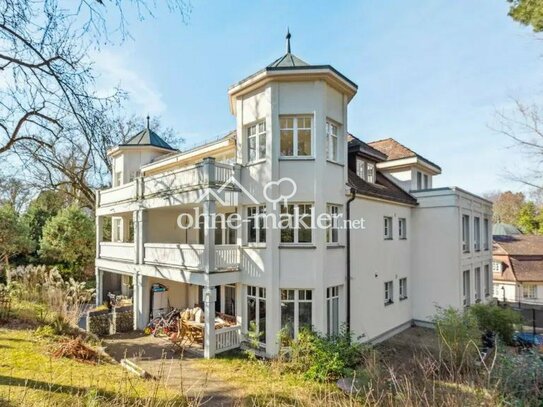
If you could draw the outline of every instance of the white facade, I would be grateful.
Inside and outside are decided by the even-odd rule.
[[[279,351],[278,332],[285,326],[294,333],[307,323],[320,332],[334,333],[347,319],[347,302],[350,297],[351,329],[366,340],[379,340],[416,321],[431,321],[436,305],[463,307],[462,272],[491,264],[490,249],[462,252],[462,214],[490,219],[491,203],[458,189],[431,189],[431,177],[426,189],[416,192],[410,204],[372,197],[349,188],[348,116],[346,107],[357,91],[356,85],[329,66],[309,66],[293,62],[293,65],[272,65],[229,89],[231,111],[236,117],[236,134],[195,150],[157,157],[168,152],[148,146],[133,148],[120,147],[113,152],[114,161],[113,188],[98,192],[96,265],[99,303],[105,294],[104,272],[131,276],[134,286],[135,328],[142,329],[148,321],[152,283],[159,283],[168,287],[171,306],[181,308],[203,303],[207,321],[214,321],[215,310],[235,313],[241,335],[249,329],[251,319],[263,331],[262,346],[270,356]],[[289,196],[288,204],[320,214],[333,210],[344,216],[352,191],[351,219],[365,219],[365,229],[350,230],[350,256],[351,290],[347,291],[347,232],[341,229],[332,238],[329,230],[319,228],[283,235],[281,230],[272,228],[254,231],[248,223],[236,232],[178,228],[179,214],[193,214],[198,211],[208,218],[214,213],[236,213],[245,221],[254,210],[280,215],[281,206],[265,199],[264,186],[285,178],[293,180],[297,186],[296,194]],[[413,190],[419,163],[401,162],[400,170],[384,161],[376,169],[405,190]],[[206,322],[205,352],[210,357],[220,350],[220,341],[212,323]],[[113,242],[103,242],[103,224],[106,217],[113,218]],[[271,187],[272,194],[291,195],[291,185],[283,183]],[[386,216],[392,223],[391,240],[384,237],[383,220]],[[392,281],[389,303],[385,304],[385,285]],[[472,288],[468,304],[477,301]],[[471,287],[475,287],[475,276],[471,270]],[[483,289],[478,298],[488,298]]]

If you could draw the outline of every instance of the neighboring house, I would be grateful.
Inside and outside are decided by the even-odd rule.
[[[144,328],[157,304],[165,305],[165,293],[155,294],[153,288],[167,288],[167,305],[180,308],[201,304],[205,314],[205,353],[207,357],[239,345],[239,339],[253,326],[261,333],[261,346],[271,356],[279,351],[278,335],[282,328],[294,337],[305,325],[323,333],[336,334],[345,323],[365,341],[380,341],[417,322],[430,323],[437,306],[463,307],[490,297],[491,271],[490,223],[492,203],[459,188],[433,188],[433,178],[441,173],[440,167],[392,139],[366,143],[348,133],[348,104],[357,92],[357,86],[330,65],[310,65],[292,54],[288,43],[288,52],[265,68],[229,88],[230,109],[236,120],[236,130],[217,141],[186,151],[175,151],[149,128],[109,153],[113,163],[113,187],[97,192],[97,302],[101,302],[108,291],[121,291],[123,284],[132,286],[136,328]],[[292,228],[282,230],[264,225],[259,214],[278,215],[297,212],[302,219],[324,213],[360,221],[349,230],[334,223],[310,229],[298,222]],[[212,213],[236,214],[244,221],[241,229],[217,220],[215,230],[210,229]],[[238,327],[218,330],[212,322],[217,311],[236,316]],[[112,218],[113,242],[103,242],[104,218]],[[199,213],[204,217],[191,224],[188,216]],[[289,202],[278,201],[281,193]],[[295,181],[296,190],[285,178]]]
[[[505,301],[515,303],[543,304],[543,236],[527,235],[517,233],[506,235],[493,235],[493,275],[494,285],[493,296],[500,301]],[[515,231],[510,227],[505,230]]]

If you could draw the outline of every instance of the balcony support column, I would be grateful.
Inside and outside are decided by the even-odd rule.
[[[215,322],[215,312],[216,290],[214,287],[205,287],[203,291],[205,324],[204,327],[204,357],[208,359],[215,357],[216,347]]]
[[[103,224],[104,224],[102,216],[96,216],[95,220],[96,226],[96,258],[100,258],[100,244],[103,240]]]
[[[134,211],[134,243],[135,247],[136,257],[135,264],[144,264],[144,245],[146,241],[147,227],[147,211],[140,209],[136,210],[138,211]]]
[[[96,296],[95,298],[96,302],[96,306],[98,306],[102,305],[103,301],[103,271],[101,270],[97,267],[95,267],[96,289]]]

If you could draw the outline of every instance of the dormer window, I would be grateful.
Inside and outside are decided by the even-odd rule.
[[[248,158],[248,162],[253,162],[265,159],[266,155],[266,125],[264,121],[247,127]]]
[[[493,261],[492,264],[492,271],[495,273],[502,273],[502,262],[497,261]]]
[[[283,157],[307,157],[312,155],[312,118],[308,116],[296,116],[292,117],[280,117],[280,155]]]
[[[371,162],[368,162],[357,156],[356,165],[356,172],[359,177],[364,180],[371,183],[375,183],[375,164]]]

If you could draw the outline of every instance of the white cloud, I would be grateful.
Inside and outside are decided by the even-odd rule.
[[[122,53],[115,53],[107,50],[103,50],[94,55],[95,68],[100,75],[98,82],[98,92],[104,94],[110,94],[113,88],[118,86],[128,93],[129,101],[136,113],[145,114],[162,114],[166,109],[166,105],[163,100],[162,95],[149,81],[130,66],[130,56]]]

